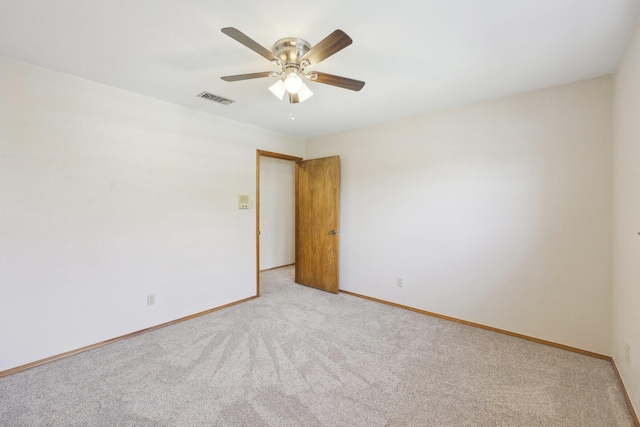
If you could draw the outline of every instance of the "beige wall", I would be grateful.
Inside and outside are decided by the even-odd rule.
[[[221,119],[154,99],[0,58],[0,309],[0,371],[255,295],[255,210],[238,210],[237,194],[249,194],[255,199],[256,148],[301,156],[303,141]],[[156,306],[146,307],[146,294],[156,293]]]
[[[640,229],[640,29],[636,29],[615,74],[614,112],[614,207],[613,258],[614,262],[613,281],[613,357],[636,411],[640,411],[640,237],[638,233]],[[625,356],[625,343],[630,347],[630,360],[628,363]]]
[[[611,120],[612,78],[608,76],[354,131],[307,140],[305,146],[306,158],[340,155],[342,160],[340,288],[366,295],[607,355],[611,352],[611,230],[612,143]],[[404,287],[396,287],[396,277],[404,278]]]

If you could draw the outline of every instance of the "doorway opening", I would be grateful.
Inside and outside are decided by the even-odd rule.
[[[256,284],[256,296],[260,296],[261,242],[261,158],[268,157],[294,162],[294,177],[295,211],[294,215],[295,277],[296,283],[333,293],[339,293],[339,253],[340,157],[336,156],[305,160],[298,157],[257,150],[256,219]]]
[[[295,232],[294,194],[295,188],[295,163],[302,161],[302,158],[268,151],[257,150],[256,167],[256,285],[256,295],[260,297],[260,271],[295,264],[295,254],[291,245],[292,241],[296,236],[290,234]],[[265,182],[262,178],[266,177],[269,181]],[[265,227],[264,221],[268,221]]]

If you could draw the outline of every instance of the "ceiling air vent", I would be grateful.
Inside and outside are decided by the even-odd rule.
[[[197,95],[198,97],[202,98],[225,105],[229,105],[233,103],[234,101],[215,95],[205,91]]]

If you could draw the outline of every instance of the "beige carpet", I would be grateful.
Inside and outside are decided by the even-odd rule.
[[[633,424],[612,367],[608,362],[344,295],[334,295],[293,284],[293,268],[286,268],[263,273],[262,298],[0,379],[0,426],[367,426],[632,426]]]

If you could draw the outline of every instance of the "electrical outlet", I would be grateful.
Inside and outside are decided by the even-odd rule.
[[[630,345],[627,343],[625,343],[625,359],[627,363],[630,363]]]
[[[147,297],[147,306],[150,306],[155,305],[156,301],[156,295],[154,294],[148,294]]]
[[[401,277],[397,277],[397,286],[399,287],[403,287],[404,281],[405,280]]]

